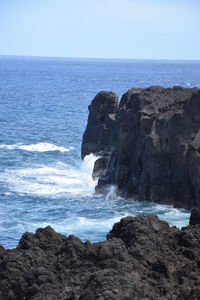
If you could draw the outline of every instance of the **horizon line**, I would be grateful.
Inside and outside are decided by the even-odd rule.
[[[48,56],[40,55],[31,55],[5,54],[0,54],[0,57],[12,57],[35,58],[43,58],[62,59],[69,59],[74,60],[72,59],[87,60],[114,60],[118,61],[120,60],[139,61],[192,61],[200,61],[200,57],[199,59],[179,59],[175,58],[171,59],[167,58],[157,58],[159,59],[153,58],[113,58],[105,57],[107,58],[99,57],[82,57],[64,56],[52,56],[46,55]]]

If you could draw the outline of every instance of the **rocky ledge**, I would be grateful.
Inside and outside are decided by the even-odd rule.
[[[16,249],[6,250],[0,246],[0,300],[13,300],[32,299],[36,300],[99,299],[180,299],[200,299],[200,209],[194,209],[191,214],[190,225],[180,230],[175,227],[169,227],[168,223],[160,220],[155,216],[127,217],[116,223],[105,241],[92,244],[88,240],[84,243],[74,236],[66,237],[57,233],[50,227],[36,230],[36,234],[24,233]]]
[[[89,112],[88,123],[83,137],[82,148],[82,158],[91,153],[102,156],[97,161],[94,168],[93,177],[99,177],[97,191],[102,192],[105,186],[109,184],[115,184],[120,194],[125,197],[136,195],[140,199],[162,203],[170,203],[177,207],[184,207],[188,209],[195,207],[200,207],[200,89],[194,88],[191,89],[179,87],[170,88],[154,87],[150,87],[145,89],[132,89],[123,95],[119,104],[117,95],[111,92],[101,92],[94,98],[89,107]]]

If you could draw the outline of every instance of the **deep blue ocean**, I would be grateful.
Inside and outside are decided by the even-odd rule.
[[[137,199],[127,200],[116,197],[114,186],[110,188],[107,196],[95,195],[94,191],[95,185],[91,177],[92,170],[95,159],[91,154],[82,162],[80,158],[80,153],[82,136],[86,126],[88,113],[88,106],[95,95],[101,90],[112,90],[120,96],[130,88],[135,87],[146,87],[152,85],[161,85],[165,87],[180,85],[187,87],[200,86],[200,62],[184,61],[100,60],[49,58],[14,57],[0,56],[0,244],[8,248],[16,246],[22,234],[26,231],[34,232],[36,228],[50,225],[59,232],[68,235],[73,233],[83,240],[99,241],[104,239],[114,223],[122,217],[129,215],[152,214],[157,214],[161,219],[166,220],[172,225],[180,227],[188,224],[189,213],[181,209],[174,209],[169,206],[137,201]]]

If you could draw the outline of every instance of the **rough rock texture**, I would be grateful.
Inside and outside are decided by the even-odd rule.
[[[145,216],[143,217],[127,217],[116,223],[108,235],[107,241],[92,244],[88,241],[84,243],[74,236],[66,237],[57,233],[50,227],[43,229],[37,229],[36,234],[28,233],[24,234],[17,248],[12,250],[6,250],[0,246],[0,300],[29,299],[39,300],[93,299],[175,299],[200,299],[200,224],[191,225],[180,230],[175,227],[170,228],[166,222],[161,221],[155,216]]]
[[[100,176],[97,190],[102,192],[102,187],[109,183],[116,184],[121,195],[126,197],[137,194],[140,199],[144,199],[161,203],[170,203],[174,205],[187,208],[200,207],[200,90],[196,88],[190,89],[179,87],[169,88],[155,87],[151,87],[146,89],[132,89],[123,95],[118,108],[116,99],[114,110],[114,116],[108,130],[107,122],[110,110],[113,110],[113,105],[110,104],[110,94],[104,93],[104,106],[107,101],[107,108],[103,118],[99,127],[92,120],[98,119],[99,113],[99,103],[95,98],[92,102],[89,113],[88,124],[83,138],[82,149],[82,159],[86,154],[93,153],[99,154],[104,156],[104,152],[109,157],[106,167],[99,171]],[[101,136],[106,136],[103,144],[101,141]],[[90,147],[93,143],[97,146]],[[108,94],[108,102],[106,99]]]
[[[81,154],[82,158],[91,153],[98,153],[102,151],[100,150],[108,151],[112,149],[115,138],[116,137],[112,134],[116,132],[114,126],[115,128],[115,119],[116,113],[118,109],[118,99],[117,95],[112,92],[106,92],[102,91],[96,95],[96,97],[92,100],[91,104],[88,108],[89,110],[89,114],[87,127],[83,136],[83,140]]]

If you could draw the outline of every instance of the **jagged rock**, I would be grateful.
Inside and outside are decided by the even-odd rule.
[[[50,227],[36,230],[36,234],[25,233],[16,249],[6,250],[0,246],[0,300],[26,299],[39,300],[96,299],[166,299],[200,299],[200,225],[188,226],[180,230],[175,227],[171,227],[165,222],[160,220],[155,216],[144,216],[142,217],[127,217],[116,223],[108,235],[107,241],[92,244],[88,241],[84,243],[73,235],[66,237],[57,233]]]
[[[107,137],[102,144],[100,138],[102,130],[89,120],[95,119],[95,111],[96,101],[92,101],[93,113],[89,113],[88,124],[83,140],[82,149],[87,148],[87,154],[91,153],[100,153],[97,146],[93,152],[92,147],[87,147],[85,136],[87,136],[87,140],[93,143],[93,137],[90,133],[94,130],[95,134],[95,146],[99,141],[101,145],[100,151],[103,152],[109,149],[111,153],[109,161],[106,167],[102,172],[97,189],[99,192],[107,184],[117,184],[119,194],[127,197],[137,195],[139,199],[172,204],[177,207],[183,207],[187,208],[200,207],[200,94],[200,90],[196,88],[191,89],[179,87],[170,88],[154,87],[143,89],[132,89],[123,95],[117,110],[115,105],[115,117],[109,129],[112,138]],[[103,121],[100,128],[104,128],[106,125]]]
[[[113,143],[115,139],[115,132],[114,127],[116,114],[118,107],[118,99],[117,95],[112,92],[108,92],[100,91],[92,101],[90,106],[88,107],[89,111],[89,114],[87,127],[83,136],[83,141],[82,145],[81,154],[82,159],[87,155],[91,153],[95,154],[100,152],[101,150],[108,151],[113,147]]]

